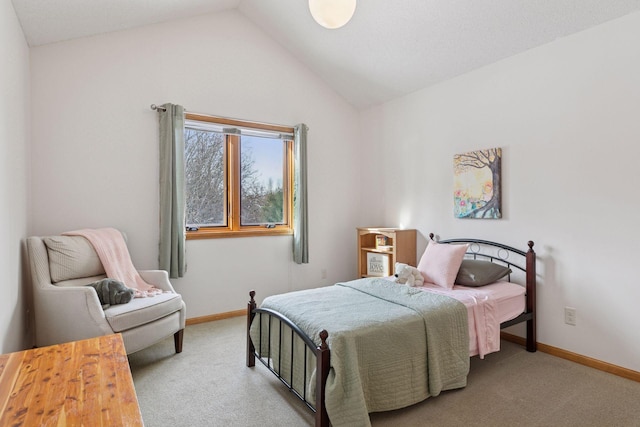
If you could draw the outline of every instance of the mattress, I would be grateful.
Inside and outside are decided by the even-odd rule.
[[[497,282],[481,287],[477,287],[473,288],[469,287],[455,285],[451,296],[455,298],[456,291],[463,290],[473,290],[485,294],[491,298],[496,302],[496,317],[499,323],[503,323],[516,317],[525,311],[526,305],[526,290],[524,286],[509,282]]]
[[[526,291],[524,287],[514,283],[501,281],[481,287],[468,287],[456,285],[451,290],[430,284],[426,284],[418,288],[427,292],[431,292],[449,296],[461,302],[467,307],[468,313],[470,346],[469,344],[470,356],[478,355],[482,358],[491,352],[500,351],[500,324],[516,317],[525,311],[526,305]]]

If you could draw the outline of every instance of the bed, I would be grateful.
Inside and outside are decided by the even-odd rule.
[[[368,413],[402,408],[449,390],[466,386],[470,356],[482,357],[499,349],[500,329],[526,321],[526,350],[536,352],[535,310],[536,264],[532,241],[528,241],[528,250],[522,250],[500,243],[477,239],[458,239],[438,240],[430,233],[430,242],[418,266],[426,280],[424,286],[412,287],[396,284],[393,278],[363,278],[326,287],[293,292],[266,298],[258,309],[253,290],[247,308],[247,366],[253,367],[257,359],[280,379],[315,415],[315,426],[370,425]]]

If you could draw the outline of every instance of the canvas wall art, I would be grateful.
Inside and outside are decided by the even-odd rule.
[[[454,155],[454,215],[458,218],[476,218],[497,219],[502,217],[501,194],[501,148],[493,148]]]

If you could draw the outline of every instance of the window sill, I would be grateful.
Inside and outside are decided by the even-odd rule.
[[[278,236],[293,235],[293,230],[282,228],[280,229],[250,229],[235,231],[224,230],[226,231],[201,229],[197,231],[186,231],[186,240],[212,239],[225,238],[251,237],[274,236]]]

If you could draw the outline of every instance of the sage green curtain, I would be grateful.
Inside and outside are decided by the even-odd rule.
[[[159,118],[159,178],[160,182],[159,243],[159,268],[168,271],[171,278],[183,277],[185,272],[185,195],[184,132],[184,110],[183,106],[166,103],[158,110]]]
[[[307,137],[308,127],[304,124],[299,124],[294,127],[294,181],[293,246],[293,260],[298,264],[305,264],[309,263],[308,235],[308,213],[307,190]]]

